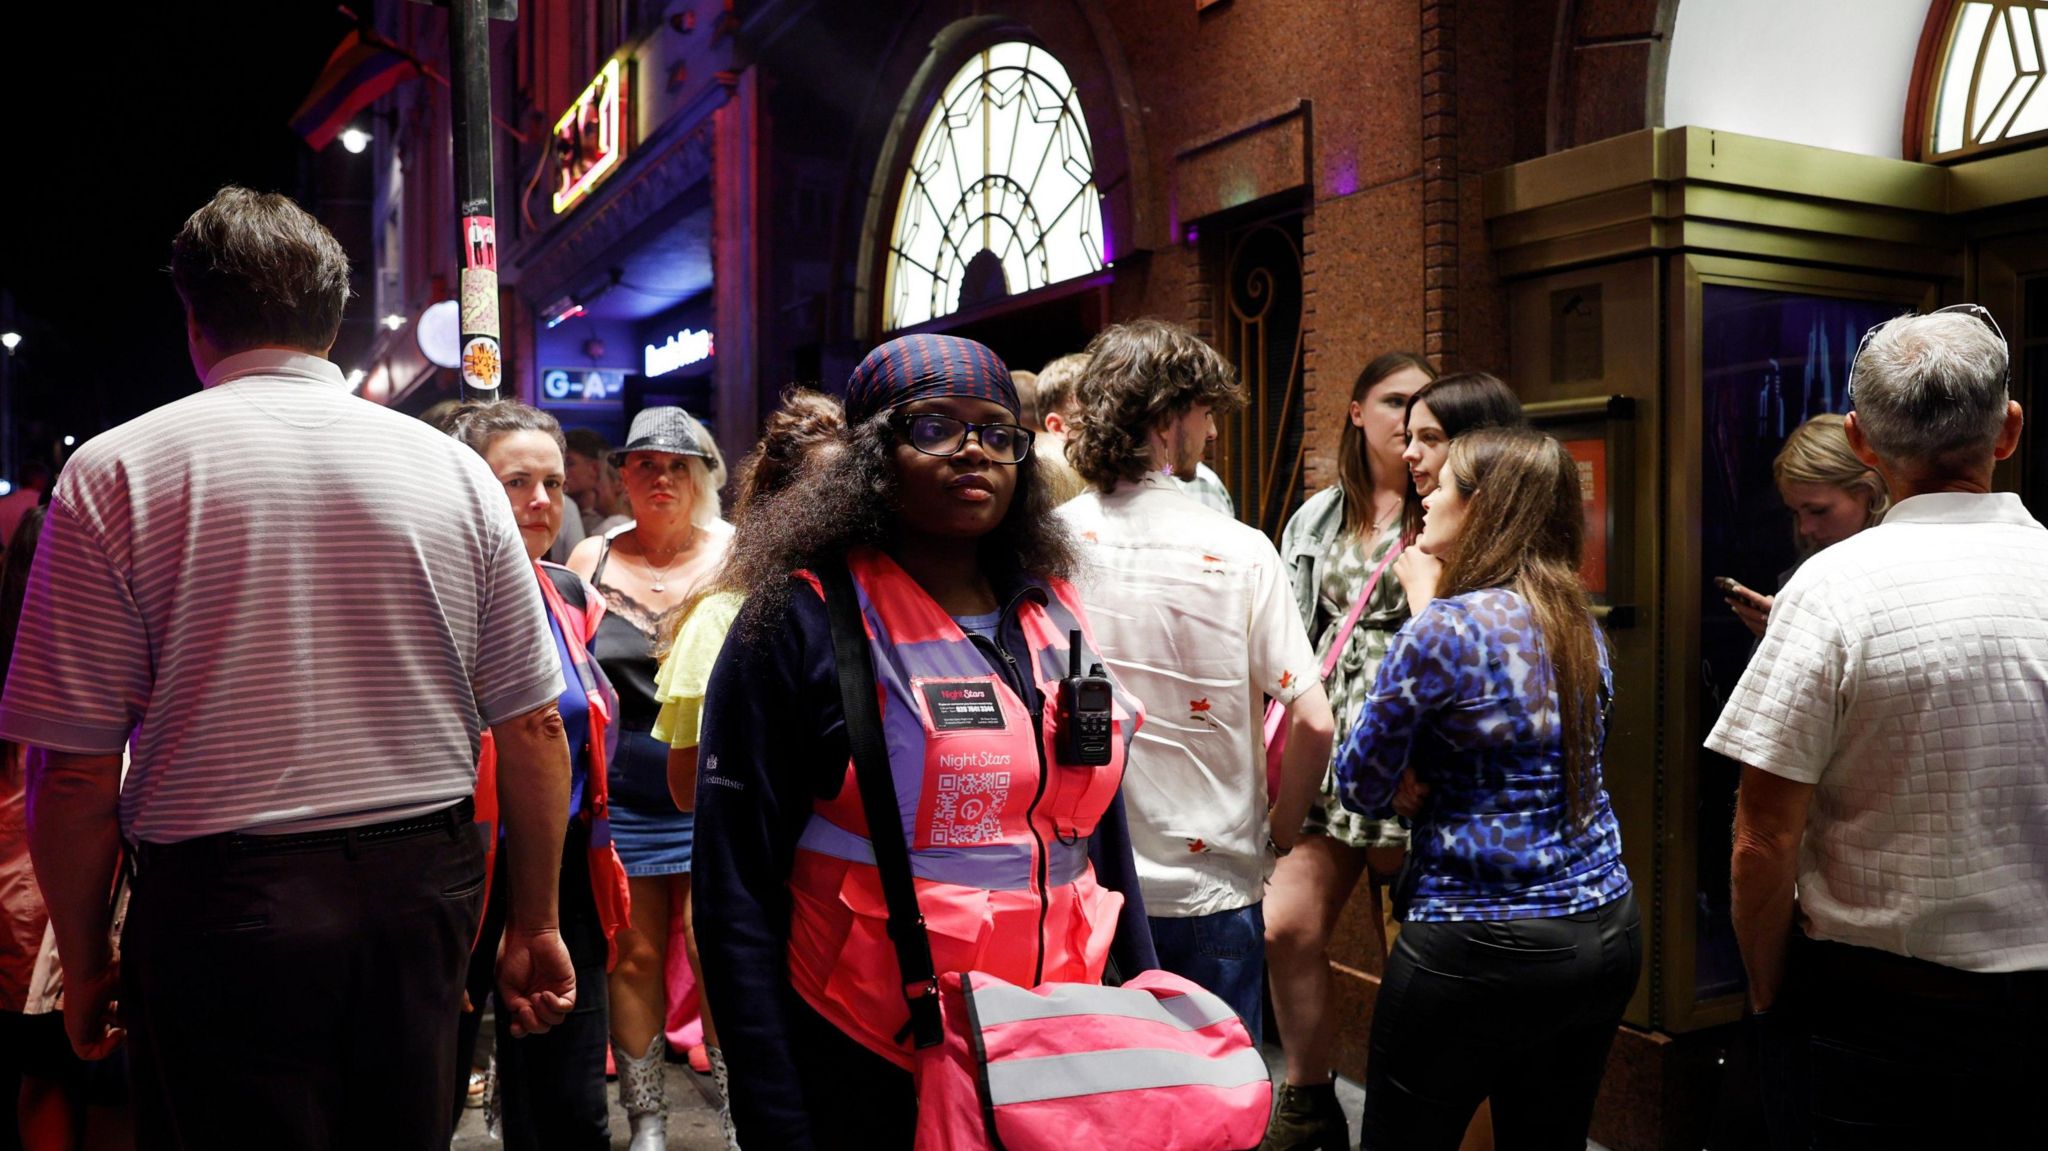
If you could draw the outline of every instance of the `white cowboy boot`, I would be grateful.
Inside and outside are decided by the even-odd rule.
[[[664,1066],[665,1038],[657,1033],[645,1054],[634,1057],[614,1043],[613,1050],[618,1076],[618,1085],[621,1105],[628,1117],[630,1134],[629,1151],[664,1151],[666,1143],[665,1070]]]
[[[731,1111],[729,1092],[729,1073],[721,1051],[716,1047],[708,1047],[707,1051],[711,1067],[714,1085],[718,1095],[720,1121],[727,1151],[740,1151]]]

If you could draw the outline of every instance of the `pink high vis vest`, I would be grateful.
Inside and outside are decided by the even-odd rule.
[[[1068,665],[1068,631],[1083,631],[1086,662],[1102,662],[1071,586],[1055,581],[1045,603],[1023,596],[1006,616],[1005,627],[1019,626],[1033,656],[1022,668],[1049,701],[1040,721],[945,611],[887,556],[865,549],[848,557],[876,669],[882,726],[920,908],[925,918],[936,972],[986,971],[1025,987],[1049,980],[1100,982],[1123,898],[1098,886],[1087,856],[1087,841],[1120,785],[1127,742],[1142,718],[1137,701],[1117,693],[1112,763],[1099,768],[1056,764],[1056,718],[1050,705]],[[908,1070],[915,1060],[904,1032],[908,1011],[859,790],[850,761],[838,796],[818,803],[798,843],[792,871],[791,980],[803,1000],[846,1034]]]
[[[1173,1148],[1177,1151],[1231,1151],[1258,1146],[1265,1131],[1272,1093],[1266,1065],[1235,1012],[1221,999],[1180,976],[1154,969],[1115,989],[1074,983],[1026,989],[982,973],[943,975],[940,984],[946,1043],[927,1052],[920,1070],[917,1151],[1051,1151]]]

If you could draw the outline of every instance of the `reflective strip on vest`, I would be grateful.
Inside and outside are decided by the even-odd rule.
[[[930,848],[910,854],[913,877],[992,891],[1026,890],[1033,886],[1035,862],[1031,844],[995,844],[961,849]],[[871,841],[814,814],[799,838],[798,849],[868,866],[876,866]],[[1076,882],[1087,870],[1089,859],[1085,841],[1068,846],[1055,840],[1045,844],[1049,885],[1060,886]]]
[[[1115,1092],[1190,1086],[1232,1088],[1266,1080],[1270,1073],[1260,1052],[1246,1047],[1220,1059],[1171,1050],[1128,1048],[1026,1059],[991,1061],[986,1067],[990,1104],[1000,1106]]]
[[[974,1015],[981,1028],[1022,1021],[1092,1015],[1114,1016],[1162,1024],[1183,1031],[1192,1031],[1239,1018],[1222,999],[1204,990],[1158,998],[1118,988],[1080,984],[1061,985],[1051,994],[1040,994],[1004,983],[984,982],[971,988]]]

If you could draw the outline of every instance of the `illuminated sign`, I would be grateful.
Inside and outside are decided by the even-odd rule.
[[[617,370],[583,369],[542,369],[540,383],[543,402],[554,403],[604,402],[619,399],[623,393],[625,373]]]
[[[628,146],[626,84],[625,70],[621,59],[611,59],[558,122],[553,133],[557,175],[552,201],[554,213],[563,213],[580,201],[621,161]]]
[[[685,329],[671,335],[660,345],[650,344],[644,345],[644,374],[649,377],[660,376],[706,360],[714,354],[713,333],[708,330]]]

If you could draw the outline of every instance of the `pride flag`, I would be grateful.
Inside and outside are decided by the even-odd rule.
[[[420,74],[416,60],[382,40],[366,39],[360,30],[350,30],[333,52],[304,102],[292,116],[290,126],[316,151],[324,147],[361,111],[400,82]]]

